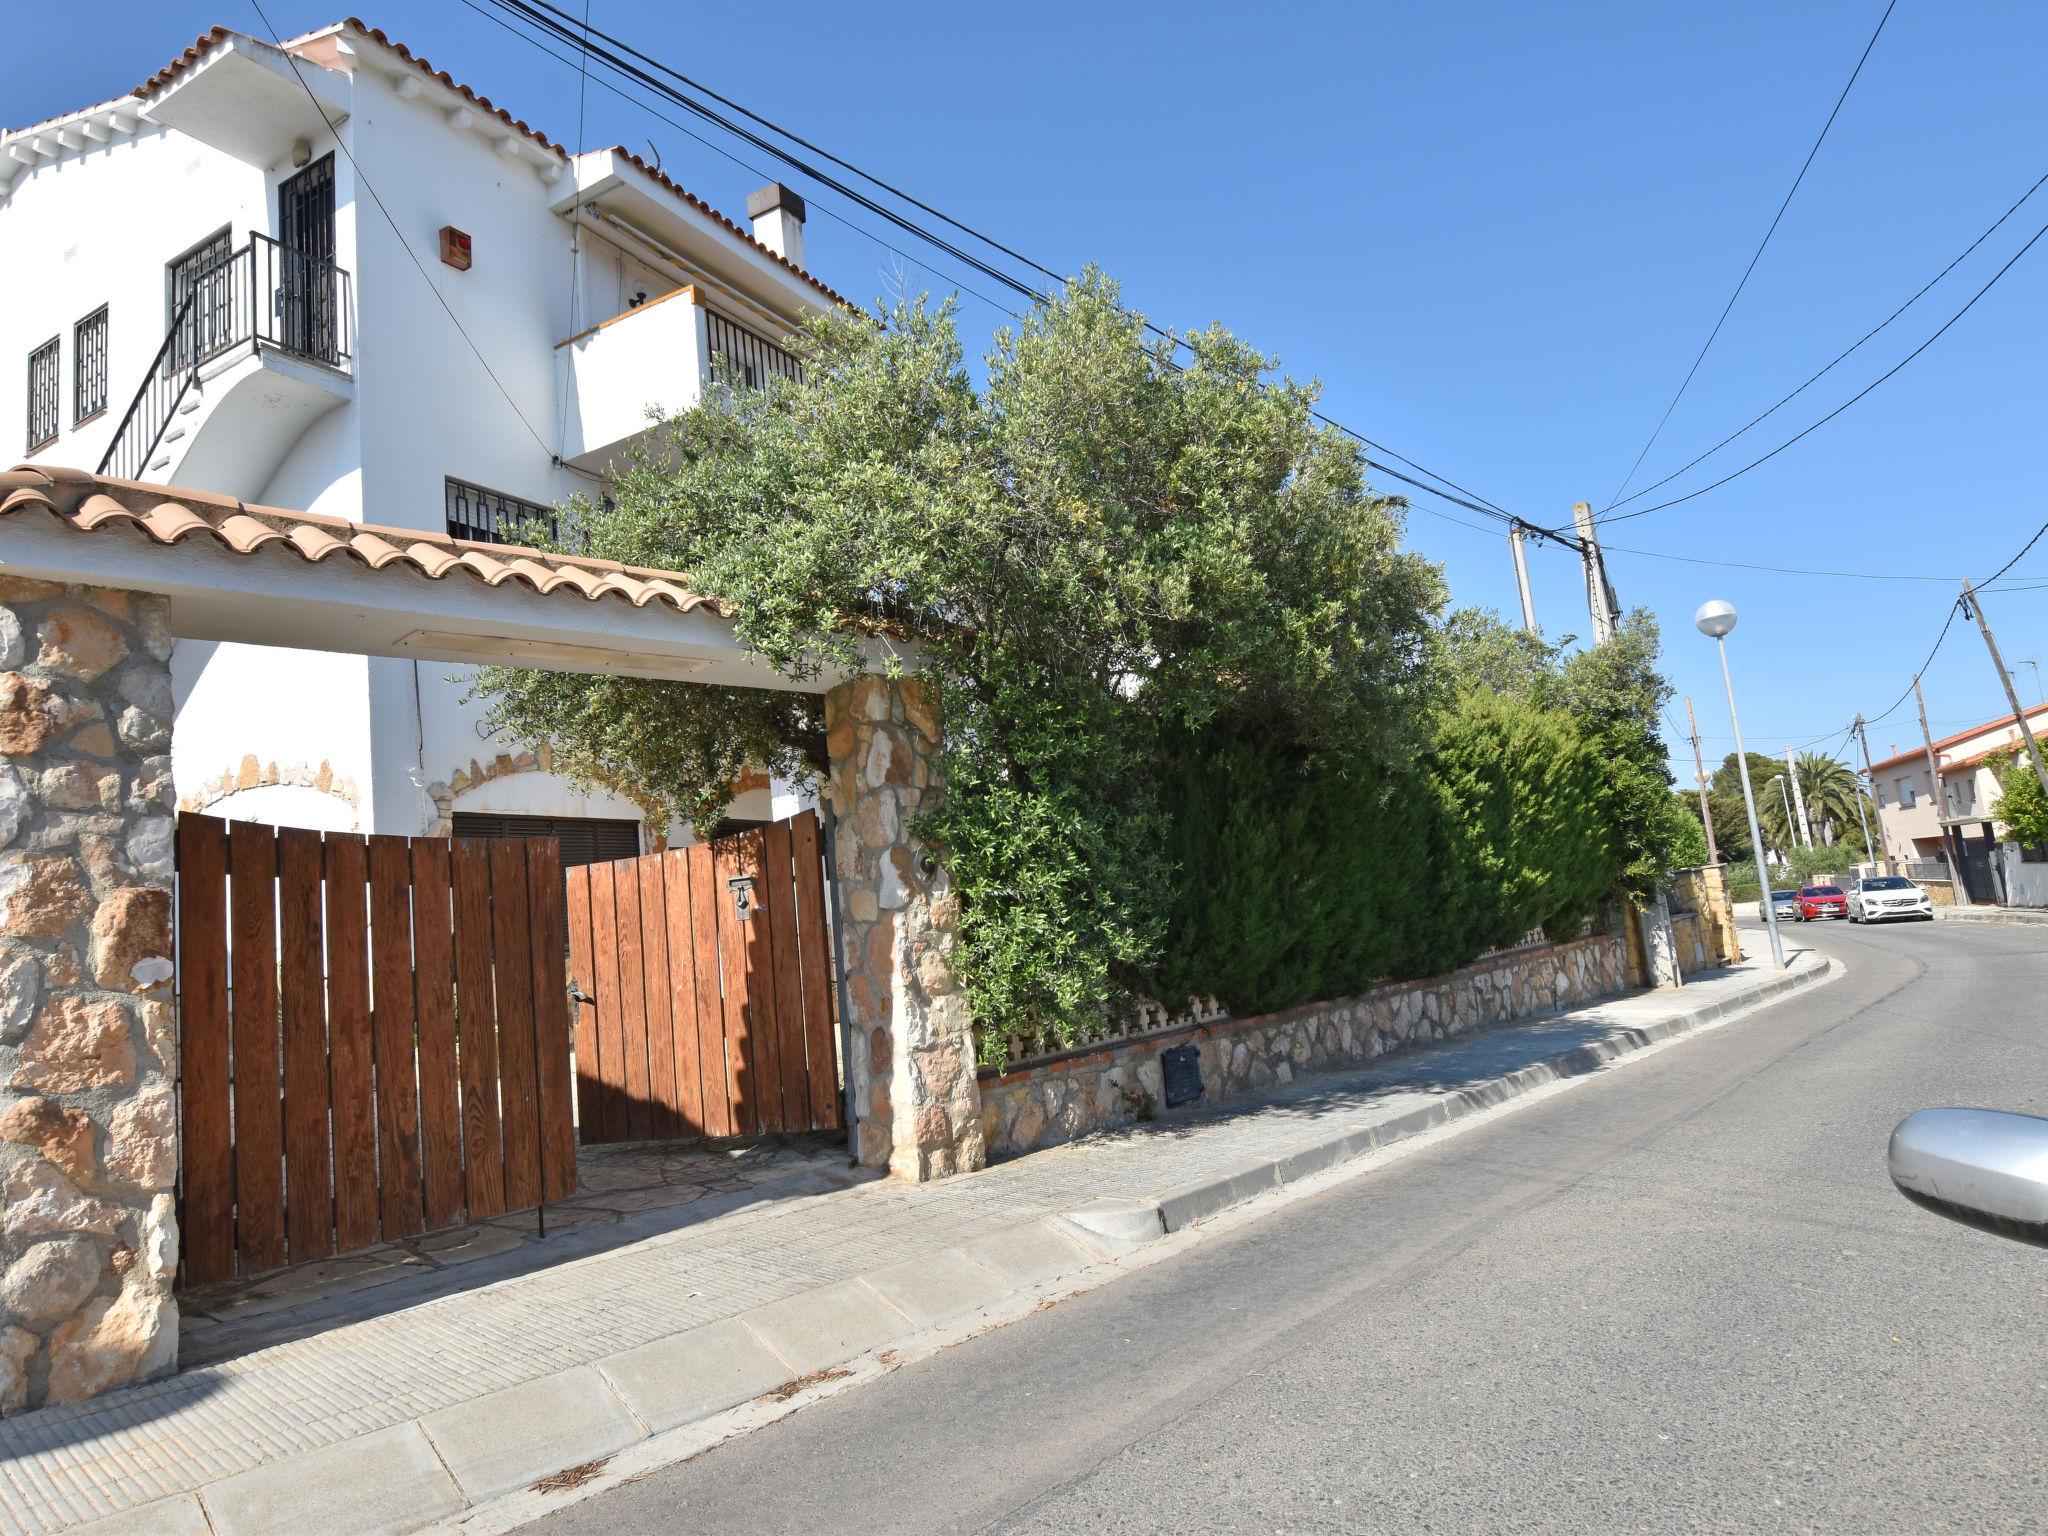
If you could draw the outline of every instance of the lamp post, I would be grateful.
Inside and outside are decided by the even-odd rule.
[[[1736,625],[1738,616],[1734,606],[1722,600],[1709,600],[1696,611],[1695,624],[1700,632],[1716,640],[1727,692],[1735,743],[1735,751],[1743,792],[1748,822],[1759,873],[1761,906],[1767,926],[1774,962],[1779,970],[1785,969],[1785,959],[1768,882],[1764,877],[1763,841],[1758,821],[1740,728],[1730,670],[1726,656],[1725,637]]]

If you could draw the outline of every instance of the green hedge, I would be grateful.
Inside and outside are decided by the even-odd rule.
[[[1171,869],[1163,960],[1147,988],[1160,998],[1217,997],[1239,1014],[1267,1012],[1307,1000],[1355,994],[1381,980],[1441,974],[1537,928],[1574,934],[1614,888],[1617,871],[1605,777],[1597,754],[1567,717],[1501,696],[1472,696],[1441,720],[1428,755],[1410,772],[1393,774],[1366,764],[1311,761],[1264,745],[1254,735],[1216,731],[1187,739],[1172,756],[1163,789]]]

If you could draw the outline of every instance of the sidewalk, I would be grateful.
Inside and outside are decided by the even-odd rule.
[[[1937,920],[1981,923],[2034,924],[2048,924],[2048,909],[1974,905],[1967,907],[1935,907],[1934,913]]]
[[[216,1533],[408,1530],[448,1521],[537,1484],[570,1488],[619,1452],[647,1465],[678,1432],[759,1398],[786,1400],[864,1358],[1004,1320],[1081,1280],[1105,1278],[1139,1244],[1421,1132],[1827,979],[1828,962],[1799,948],[1785,976],[1754,959],[1671,993],[1646,993],[1392,1057],[1379,1068],[1309,1077],[1263,1099],[1236,1100],[1018,1159],[976,1175],[916,1187],[891,1181],[764,1183],[748,1203],[687,1227],[260,1348],[85,1404],[0,1420],[0,1531],[31,1536],[97,1521],[92,1531]]]

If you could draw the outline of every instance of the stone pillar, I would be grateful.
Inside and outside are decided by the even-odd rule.
[[[173,835],[171,644],[167,599],[0,576],[0,1413],[81,1399],[174,1367],[178,1319],[171,1291],[178,1245],[172,1190],[176,1168],[175,1049],[171,1010]]]
[[[933,692],[926,684],[869,676],[843,685],[826,695],[831,798],[837,819],[836,855],[848,980],[842,1005],[850,1027],[857,1151],[860,1161],[920,1181],[981,1168],[985,1162],[971,1014],[949,964],[959,909],[944,872],[912,836],[913,821],[940,791],[934,760],[941,737]]]

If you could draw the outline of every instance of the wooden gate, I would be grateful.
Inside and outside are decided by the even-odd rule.
[[[583,1143],[716,1137],[837,1128],[842,1124],[818,819],[809,812],[704,845],[570,870],[567,889],[571,985],[576,995],[575,1051],[579,1134]]]
[[[575,1185],[559,853],[553,839],[475,841],[320,832],[179,816],[177,930],[182,1082],[183,1283],[201,1284],[331,1255],[567,1196]]]

